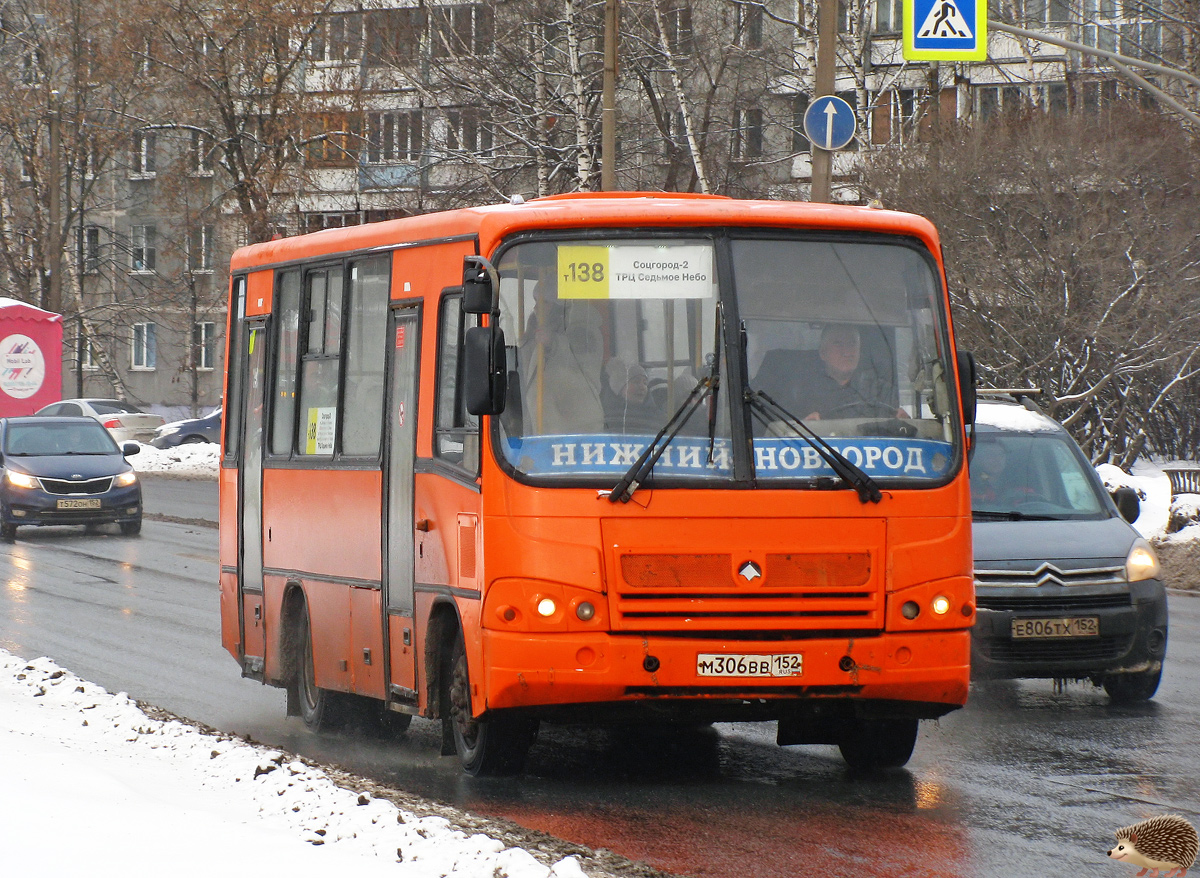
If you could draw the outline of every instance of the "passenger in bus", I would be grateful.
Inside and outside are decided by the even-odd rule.
[[[519,349],[519,359],[525,420],[525,434],[570,434],[603,432],[605,417],[601,396],[601,375],[603,363],[603,341],[600,318],[590,302],[564,302],[557,299],[553,269],[541,272],[535,291],[536,306],[530,315]]]
[[[818,351],[820,366],[808,376],[793,376],[794,408],[781,401],[791,412],[804,420],[819,420],[825,418],[879,416],[909,418],[907,412],[884,399],[887,394],[874,372],[860,368],[861,338],[858,328],[849,324],[830,323],[823,326]]]
[[[605,365],[605,384],[603,396],[606,419],[606,427],[609,431],[627,434],[655,434],[665,421],[665,410],[650,396],[648,375],[644,367],[637,363],[630,363],[620,357],[613,357]]]

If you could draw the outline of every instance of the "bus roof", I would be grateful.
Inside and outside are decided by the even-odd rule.
[[[738,227],[811,228],[881,232],[914,236],[924,240],[935,255],[939,252],[938,234],[930,221],[912,214],[866,207],[787,201],[740,200],[719,196],[679,193],[625,192],[589,192],[548,196],[521,203],[499,204],[445,211],[362,225],[328,230],[251,245],[234,252],[230,269],[237,271],[321,256],[390,248],[405,244],[478,236],[481,253],[489,254],[504,237],[526,230],[561,230],[601,227],[631,228],[672,226],[689,227],[727,226]]]

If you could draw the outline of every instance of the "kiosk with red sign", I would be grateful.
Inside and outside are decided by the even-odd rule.
[[[31,414],[62,398],[62,316],[11,298],[0,298],[0,416],[7,417]]]

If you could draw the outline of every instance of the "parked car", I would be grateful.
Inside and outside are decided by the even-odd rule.
[[[213,412],[203,417],[167,423],[157,428],[154,436],[149,443],[157,448],[163,449],[184,444],[213,443],[220,443],[222,409],[218,408]]]
[[[149,443],[154,436],[156,429],[164,423],[164,419],[158,415],[144,412],[131,403],[113,399],[91,399],[67,399],[47,406],[36,412],[35,416],[77,417],[82,416],[94,418],[110,431],[117,442],[136,441]]]
[[[1088,681],[1103,687],[1113,702],[1134,702],[1152,698],[1158,686],[1166,653],[1168,630],[1167,600],[1159,564],[1153,549],[1130,525],[1139,515],[1139,500],[1132,488],[1120,488],[1111,498],[1090,462],[1065,429],[1030,402],[980,400],[970,467],[972,498],[977,619],[972,631],[972,673],[975,678],[1047,678]]]
[[[109,432],[91,418],[27,417],[0,419],[0,457],[4,474],[0,482],[0,537],[8,541],[14,540],[19,526],[66,525],[94,525],[116,522],[124,534],[139,534],[142,521],[142,495],[139,480],[126,458],[142,450],[134,441],[119,448]]]

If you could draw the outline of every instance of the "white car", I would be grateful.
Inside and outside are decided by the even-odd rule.
[[[155,435],[157,428],[164,424],[164,417],[144,412],[131,403],[113,399],[92,399],[67,399],[47,406],[36,412],[34,416],[90,417],[100,422],[118,443],[129,441],[148,443]]]

